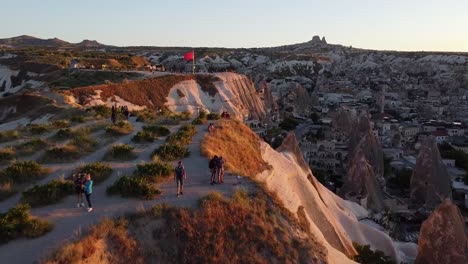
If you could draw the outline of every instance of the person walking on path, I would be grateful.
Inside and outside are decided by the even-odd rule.
[[[216,154],[210,161],[209,163],[209,167],[211,175],[211,179],[210,183],[211,185],[215,184],[215,177],[217,169],[217,162],[218,158]]]
[[[225,161],[221,155],[217,160],[217,167],[218,179],[218,183],[223,183],[224,169]]]
[[[83,199],[84,185],[84,178],[83,174],[79,173],[80,174],[73,174],[75,187],[75,191],[77,195],[77,207],[80,208],[80,207],[84,207]]]
[[[91,177],[91,176],[88,172],[86,175],[86,180],[84,184],[84,190],[86,198],[88,205],[88,212],[90,212],[93,210],[91,201],[90,197],[92,193],[93,180],[92,182]]]
[[[176,166],[174,174],[174,180],[176,181],[177,185],[177,197],[179,197],[181,195],[183,195],[183,188],[184,180],[186,180],[186,172],[184,166],[183,166],[181,161],[179,161],[178,164],[178,166]]]

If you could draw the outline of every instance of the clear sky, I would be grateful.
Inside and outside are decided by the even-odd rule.
[[[136,0],[132,1],[116,0],[1,0],[0,31],[0,38],[6,38],[25,34],[43,38],[57,37],[70,42],[79,42],[84,39],[93,39],[105,44],[124,46],[133,45],[211,47],[265,47],[304,42],[310,40],[313,35],[325,36],[329,43],[372,49],[443,51],[468,51],[468,0],[228,0]]]

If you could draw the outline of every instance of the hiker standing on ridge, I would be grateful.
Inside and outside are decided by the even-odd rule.
[[[181,195],[183,195],[183,188],[184,180],[186,180],[186,172],[184,166],[183,166],[181,161],[178,162],[178,166],[176,166],[174,173],[174,180],[176,181],[177,185],[177,197],[179,197]]]
[[[225,160],[224,160],[222,156],[220,156],[217,160],[217,166],[218,179],[218,183],[223,183],[224,169]]]
[[[215,177],[217,169],[217,165],[218,157],[216,154],[209,162],[209,167],[211,174],[211,179],[210,183],[211,185],[215,184]]]
[[[90,197],[92,193],[93,180],[92,182],[91,177],[91,176],[88,172],[86,175],[86,180],[84,184],[84,190],[86,198],[88,205],[88,212],[90,212],[93,210]]]

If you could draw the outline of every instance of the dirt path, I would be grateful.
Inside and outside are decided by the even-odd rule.
[[[10,263],[30,263],[42,258],[55,248],[72,239],[74,235],[84,231],[92,224],[101,219],[149,209],[156,204],[165,203],[175,206],[191,207],[197,205],[200,198],[214,191],[218,191],[227,196],[232,195],[235,189],[239,186],[243,188],[254,188],[251,183],[244,180],[241,185],[236,185],[237,179],[229,174],[225,176],[225,183],[221,185],[209,185],[208,159],[200,155],[200,142],[205,132],[206,126],[197,126],[198,131],[189,147],[191,154],[187,159],[183,160],[187,173],[187,180],[183,196],[176,198],[176,187],[174,182],[170,181],[162,183],[160,187],[163,193],[157,200],[145,201],[134,199],[126,199],[115,196],[106,196],[105,189],[114,182],[119,176],[132,173],[136,165],[142,161],[149,161],[151,152],[159,145],[163,143],[163,138],[152,144],[141,146],[138,159],[128,162],[109,162],[114,170],[113,176],[93,189],[92,196],[94,211],[88,214],[83,208],[76,208],[76,197],[70,196],[64,199],[61,203],[31,210],[32,214],[46,219],[54,223],[55,227],[52,232],[42,237],[30,240],[26,239],[18,239],[4,245],[0,246],[0,260],[8,259]],[[89,162],[101,159],[107,149],[106,147],[86,157],[82,162]],[[65,164],[43,182],[49,181],[58,175],[78,165]],[[16,197],[0,204],[0,208],[4,211],[15,204],[20,198]],[[119,139],[117,143],[128,143],[133,135],[138,129],[136,128],[134,133]]]

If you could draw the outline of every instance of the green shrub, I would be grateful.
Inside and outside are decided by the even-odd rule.
[[[158,189],[145,178],[143,177],[139,177],[123,176],[112,185],[107,188],[107,193],[110,195],[120,194],[123,197],[134,197],[144,199],[153,199],[157,195],[161,194],[161,191]]]
[[[165,161],[172,161],[184,158],[189,156],[190,152],[187,147],[175,144],[163,144],[157,149],[152,153],[152,157],[156,156],[156,155],[160,158]]]
[[[150,143],[154,142],[157,138],[153,133],[146,131],[139,131],[132,139],[133,142],[138,143],[146,143],[144,142]]]
[[[76,146],[65,145],[67,146],[59,147],[53,147],[49,149],[48,148],[41,159],[42,162],[50,163],[55,162],[67,162],[79,159],[81,157],[81,153]]]
[[[206,119],[207,118],[207,114],[206,111],[202,110],[199,111],[199,116],[197,116],[201,119]]]
[[[158,113],[152,110],[148,109],[146,109],[136,112],[136,121],[145,123],[154,122],[158,117],[159,116]]]
[[[152,133],[156,136],[166,136],[170,134],[170,130],[167,127],[159,125],[153,125],[149,126],[145,126],[143,127],[143,131],[151,132]]]
[[[113,170],[110,166],[104,163],[100,162],[93,162],[80,167],[74,170],[74,173],[90,173],[94,184],[98,184],[104,181],[109,178],[112,174]]]
[[[38,138],[37,138],[30,140],[21,144],[16,146],[15,148],[18,154],[23,155],[31,155],[36,152],[48,146],[48,143],[42,139]]]
[[[119,121],[115,124],[111,125],[106,128],[106,133],[107,133],[113,136],[119,136],[126,135],[130,134],[133,130],[133,128],[130,123],[123,121]]]
[[[56,120],[51,122],[52,127],[57,128],[68,128],[70,126],[70,122],[66,120]]]
[[[0,148],[0,163],[13,160],[15,156],[15,152],[13,148],[9,147],[7,148]]]
[[[207,123],[207,120],[206,119],[202,119],[198,117],[199,118],[195,118],[192,122],[192,125],[202,125]]]
[[[74,123],[84,123],[85,121],[83,116],[74,116],[72,117],[71,117],[70,121]]]
[[[354,260],[359,263],[366,264],[392,264],[396,263],[388,256],[385,256],[384,252],[379,250],[374,251],[370,249],[370,246],[368,245],[363,246],[355,242],[352,243],[354,247],[358,253],[358,255],[354,256],[353,259]]]
[[[141,177],[145,178],[150,181],[157,181],[161,179],[162,178],[166,178],[172,176],[174,172],[174,170],[171,165],[171,164],[164,162],[155,162],[151,163],[139,164],[138,163],[136,171],[133,173],[137,177]]]
[[[44,185],[37,185],[23,192],[22,195],[21,202],[28,203],[31,207],[35,207],[53,204],[58,202],[62,200],[66,196],[72,194],[74,190],[74,185],[71,181],[59,180],[54,179],[50,182]]]
[[[110,151],[106,156],[105,159],[108,160],[113,160],[111,159],[120,160],[129,160],[133,159],[137,156],[136,155],[134,151],[134,147],[131,146],[127,144],[122,144],[118,145],[114,145]]]
[[[19,161],[13,163],[3,171],[4,177],[11,180],[15,183],[29,183],[43,178],[48,172],[46,169],[42,168],[41,165],[34,161]]]
[[[210,120],[219,120],[221,118],[220,114],[216,113],[212,113],[214,112],[210,113],[207,115],[207,119]]]
[[[19,132],[15,130],[10,130],[6,131],[0,131],[0,143],[14,140],[18,139],[20,136]]]
[[[28,131],[32,134],[37,135],[43,134],[49,131],[50,129],[51,128],[47,125],[41,124],[28,124],[26,127]]]
[[[72,137],[73,135],[72,130],[69,128],[61,128],[63,129],[59,129],[54,136],[55,139],[62,140],[68,139]]]
[[[77,147],[80,153],[83,154],[93,152],[97,147],[99,145],[97,141],[89,135],[87,134],[75,133],[72,139],[71,139],[67,145]]]
[[[179,129],[179,131],[167,137],[166,141],[168,144],[187,145],[191,143],[192,139],[192,137],[196,134],[196,130],[195,126],[191,125],[185,125]]]
[[[98,106],[93,106],[89,109],[96,113],[96,117],[103,118],[110,118],[112,113],[112,109],[111,108],[106,106],[107,105],[96,105]]]
[[[30,208],[29,205],[19,204],[9,210],[8,213],[0,214],[0,243],[6,243],[14,239],[23,237],[30,238],[34,238],[39,237],[51,231],[53,227],[51,223],[35,218],[31,218],[29,211]]]

